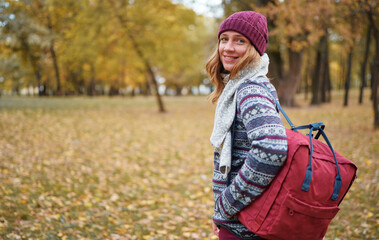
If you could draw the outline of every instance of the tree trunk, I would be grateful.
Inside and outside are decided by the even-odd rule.
[[[56,79],[57,84],[56,89],[57,94],[60,95],[61,91],[61,84],[59,70],[57,57],[54,48],[54,41],[53,37],[51,37],[50,46],[50,51],[52,58],[55,71]],[[52,25],[50,15],[48,15],[48,27],[50,31],[51,36],[53,32]]]
[[[361,82],[359,100],[359,104],[362,104],[363,102],[363,91],[364,89],[367,85],[366,76],[366,72],[369,54],[370,45],[371,35],[371,24],[370,24],[367,31],[366,39],[366,43],[365,50],[364,59],[361,66]]]
[[[119,87],[114,85],[115,84],[111,84],[108,94],[108,96],[114,96],[119,95],[120,91],[119,92]]]
[[[151,94],[151,88],[152,90],[151,84],[152,80],[151,79],[150,80],[151,76],[148,72],[147,70],[147,72],[146,79],[144,89],[143,95],[146,96],[150,96]]]
[[[287,77],[283,79],[280,83],[279,89],[280,89],[279,95],[281,104],[284,106],[297,106],[295,98],[296,92],[299,86],[301,79],[301,70],[303,54],[304,50],[298,51],[300,52],[295,51],[290,48],[288,49],[289,65],[289,72],[287,73]]]
[[[38,94],[40,97],[44,95],[45,95],[46,91],[46,87],[45,85],[41,83],[41,75],[40,70],[37,63],[32,63],[33,69],[35,76],[37,80],[38,90]]]
[[[57,85],[56,87],[56,91],[58,95],[61,93],[61,83],[60,79],[59,70],[58,66],[57,59],[54,48],[54,42],[55,41],[51,40],[50,47],[50,52],[53,60],[54,70],[55,68],[56,81]]]
[[[345,91],[344,102],[344,106],[348,106],[348,97],[350,88],[351,76],[352,61],[353,55],[353,46],[351,46],[349,51],[348,58],[348,65],[346,78],[345,83]]]
[[[311,48],[308,48],[307,51],[307,56],[306,69],[303,74],[303,79],[305,80],[304,85],[304,100],[308,100],[309,90],[309,79],[311,71]]]
[[[120,23],[124,28],[125,29],[130,41],[132,44],[137,54],[141,59],[145,66],[147,72],[150,77],[149,79],[150,79],[152,85],[155,90],[155,93],[158,105],[159,112],[163,113],[165,110],[161,96],[159,92],[159,86],[149,61],[148,60],[145,56],[143,52],[140,48],[140,46],[137,42],[132,33],[130,29],[128,28],[127,23],[123,17],[125,15],[121,15],[119,12],[117,15]]]
[[[127,29],[128,35],[136,51],[139,56],[143,61],[149,76],[150,83],[152,86],[153,87],[156,98],[158,104],[159,112],[165,112],[165,110],[162,99],[159,92],[159,86],[154,73],[150,64],[146,58],[145,57],[139,46],[135,40],[133,36],[130,32],[129,29]]]
[[[272,78],[272,83],[277,87],[279,86],[279,82],[283,79],[283,71],[284,73],[283,66],[284,65],[283,63],[280,51],[279,52],[279,48],[276,52],[276,50],[272,50],[268,51],[268,54],[270,58],[269,71],[268,76],[271,80]]]
[[[331,89],[332,91],[330,76],[329,59],[328,54],[327,52],[327,57],[325,62],[323,63],[325,64],[324,69],[324,75],[322,83],[322,94],[321,101],[324,102],[330,102],[331,100]]]
[[[373,6],[368,6],[371,7],[367,11],[368,18],[369,18],[373,33],[375,41],[376,50],[375,53],[375,57],[373,61],[371,74],[372,76],[372,92],[374,116],[374,127],[375,129],[379,129],[379,79],[379,28],[376,24]]]
[[[322,68],[321,95],[321,102],[330,102],[331,98],[331,85],[329,69],[329,53],[328,40],[328,36],[327,34],[324,38],[322,59]]]
[[[304,100],[308,100],[309,88],[308,78],[308,74],[306,74],[305,82],[304,91]]]
[[[41,74],[40,76],[39,70],[35,70],[34,68],[34,72],[37,80],[38,88],[38,96],[40,97],[44,95],[45,89],[44,85],[43,85],[40,80],[41,78]]]
[[[95,86],[95,82],[94,78],[91,78],[88,89],[88,95],[90,96],[94,96],[96,95]]]
[[[377,56],[372,65],[372,77],[373,85],[372,92],[373,100],[374,120],[374,127],[375,129],[379,129],[379,60],[378,56]],[[379,44],[379,43],[377,43],[377,48]]]
[[[346,78],[347,66],[346,62],[347,56],[346,58],[345,54],[340,54],[339,57],[339,66],[341,67],[341,71],[338,73],[340,73],[338,78],[337,85],[337,89],[342,90],[344,87],[345,80]]]
[[[327,45],[327,40],[325,36],[323,36],[321,41],[322,45],[321,52],[321,58],[320,77],[320,101],[322,102],[326,102],[326,80],[327,82],[325,75],[326,77],[326,64],[327,66],[326,61],[325,50],[328,49],[324,46]]]
[[[312,97],[311,104],[313,105],[317,105],[321,103],[320,96],[320,87],[321,65],[321,55],[320,46],[317,50],[316,58],[316,62],[315,67],[313,73],[311,89],[312,87]]]
[[[331,89],[329,69],[328,41],[328,36],[325,32],[326,35],[321,37],[316,56],[316,62],[315,67],[313,72],[312,83],[312,96],[311,105],[317,105],[323,102],[330,102],[330,91]]]
[[[159,112],[165,112],[164,106],[159,92],[159,86],[154,73],[149,65],[147,65],[147,70],[150,77],[149,78],[150,82],[151,80],[151,84],[153,87],[154,91],[158,105],[159,109]]]
[[[132,87],[130,96],[133,97],[135,97],[135,87]]]
[[[89,86],[88,93],[91,96],[95,96],[96,94],[96,86],[95,73],[95,69],[93,65],[91,65],[91,78]]]
[[[146,84],[147,86],[146,82],[148,82],[147,78],[146,76],[146,80],[145,83],[140,83],[142,82],[137,83],[138,87],[137,86],[138,92],[136,93],[144,96],[147,96],[146,89]]]
[[[178,84],[176,84],[175,87],[176,91],[175,95],[177,96],[181,96],[182,94],[182,88],[183,90],[182,86],[181,86]]]
[[[69,68],[67,70],[69,74],[69,78],[68,78],[70,82],[73,86],[73,89],[72,94],[78,94],[78,95],[80,94],[80,90],[81,86],[80,87],[79,82],[77,76],[77,75],[74,71]]]
[[[19,88],[20,88],[19,84],[20,85],[19,81],[18,81],[14,78],[13,77],[11,82],[12,84],[12,96],[14,92],[18,97],[20,95]]]

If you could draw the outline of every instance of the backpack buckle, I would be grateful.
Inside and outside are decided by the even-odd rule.
[[[314,130],[318,130],[322,129],[322,131],[325,127],[325,123],[324,125],[322,122],[316,122],[318,123],[314,123],[310,124],[312,129]]]

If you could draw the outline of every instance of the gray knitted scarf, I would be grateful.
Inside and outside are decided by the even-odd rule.
[[[255,66],[248,66],[241,70],[233,79],[228,79],[229,75],[226,76],[224,81],[228,82],[227,83],[217,102],[215,113],[214,126],[210,139],[212,144],[220,154],[220,165],[219,169],[225,179],[226,179],[231,167],[232,143],[232,138],[231,129],[236,113],[236,92],[238,88],[245,79],[254,78],[261,76],[265,76],[268,72],[269,59],[267,54],[264,54],[261,58],[259,65]]]

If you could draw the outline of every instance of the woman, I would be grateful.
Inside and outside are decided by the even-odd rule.
[[[227,18],[221,25],[218,34],[218,48],[208,62],[206,66],[207,73],[216,88],[209,97],[212,103],[217,103],[214,126],[210,141],[215,148],[214,157],[213,189],[215,202],[213,221],[213,231],[221,239],[261,239],[251,232],[237,220],[237,214],[263,192],[268,186],[280,169],[287,156],[287,143],[286,132],[274,102],[273,96],[277,97],[276,90],[266,76],[268,69],[269,59],[265,52],[268,40],[267,22],[265,17],[253,11],[245,11],[235,13]]]

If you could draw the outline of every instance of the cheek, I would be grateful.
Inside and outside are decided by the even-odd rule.
[[[240,48],[239,51],[238,50],[240,56],[246,55],[245,54],[247,51],[247,46],[244,46]]]
[[[220,56],[222,52],[222,48],[220,44],[218,47],[218,52]]]

